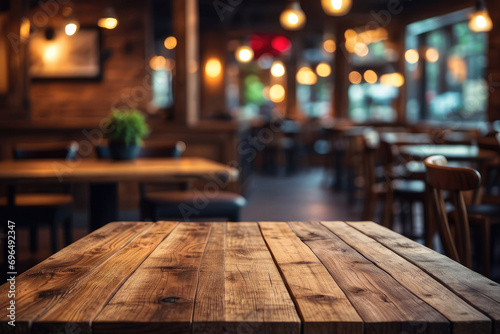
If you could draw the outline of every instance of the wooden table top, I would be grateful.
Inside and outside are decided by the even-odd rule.
[[[479,147],[474,145],[413,145],[411,146],[404,146],[400,148],[400,153],[407,156],[420,160],[423,160],[432,155],[443,155],[449,160],[462,161],[479,162],[493,159],[499,155],[496,152],[488,150],[479,149]]]
[[[500,329],[500,285],[427,248],[372,222],[215,223],[135,222],[120,222],[109,224],[72,244],[16,278],[16,332],[31,333],[134,333],[344,333],[498,333]],[[0,285],[0,309],[5,311],[9,304],[7,297],[9,284]],[[3,315],[0,324],[1,333],[14,333]]]
[[[426,133],[416,133],[394,132],[387,132],[385,133],[381,133],[380,136],[381,140],[391,145],[410,145],[429,144],[433,144],[433,142],[430,134]]]
[[[8,183],[34,180],[76,182],[108,182],[131,181],[158,181],[182,178],[202,178],[211,179],[215,177],[226,177],[231,181],[235,181],[238,177],[238,170],[223,164],[202,158],[150,158],[146,159],[142,158],[130,161],[120,161],[88,159],[69,161],[61,159],[47,160],[10,160],[0,161],[0,182]]]

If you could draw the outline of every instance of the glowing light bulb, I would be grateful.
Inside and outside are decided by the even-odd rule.
[[[358,72],[357,71],[353,71],[349,74],[348,78],[351,84],[357,84],[361,83],[362,79],[362,75]]]
[[[334,40],[330,39],[324,41],[323,46],[324,50],[330,53],[334,53],[336,50],[336,44]]]
[[[377,82],[378,78],[377,74],[372,70],[369,70],[365,71],[363,76],[366,82],[370,84],[373,84]]]
[[[285,73],[285,68],[282,62],[280,61],[275,61],[271,67],[271,74],[275,77],[282,77]]]
[[[108,29],[110,30],[116,28],[117,24],[118,26],[118,21],[117,19],[112,17],[107,17],[109,18],[100,18],[98,21],[98,26],[102,28]]]
[[[207,76],[211,78],[215,78],[219,76],[222,72],[222,65],[218,58],[210,58],[207,62],[205,66],[205,72]]]
[[[301,67],[297,73],[296,78],[296,79],[299,84],[306,85],[314,85],[317,81],[317,77],[315,73],[313,72],[311,68],[307,67]]]
[[[408,63],[413,64],[417,63],[419,59],[419,54],[417,50],[413,49],[410,49],[405,52],[405,58]]]
[[[71,36],[75,34],[78,31],[79,27],[79,23],[73,20],[67,23],[65,27],[65,31],[66,35]]]
[[[166,49],[174,49],[177,45],[177,40],[174,36],[170,36],[166,38],[164,42],[164,45]]]
[[[246,63],[250,62],[253,58],[254,57],[254,53],[252,49],[248,46],[246,46],[245,45],[237,48],[235,54],[237,60],[242,63]]]
[[[471,17],[471,18],[469,22],[469,27],[472,31],[477,32],[486,32],[491,31],[491,30],[493,26],[491,18],[486,10],[479,10],[474,13]]]
[[[323,63],[318,64],[316,68],[316,73],[321,77],[328,77],[331,73],[331,68],[329,64],[323,62]]]
[[[425,55],[428,62],[434,63],[438,61],[440,56],[438,50],[434,48],[430,48],[426,50],[426,54]]]
[[[322,7],[324,11],[327,15],[336,16],[341,16],[345,15],[351,10],[352,6],[352,0],[321,0]]]
[[[301,8],[299,2],[292,2],[287,4],[287,5],[280,15],[280,23],[283,29],[290,30],[300,30],[304,26],[306,22],[306,18],[305,14]]]
[[[279,84],[274,84],[269,90],[269,96],[272,102],[279,103],[283,101],[285,97],[285,90],[283,86]]]

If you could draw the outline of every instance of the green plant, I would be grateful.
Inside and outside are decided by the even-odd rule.
[[[146,137],[150,132],[147,124],[146,124],[144,115],[138,110],[133,109],[131,110],[126,110],[122,111],[118,110],[113,110],[106,123],[106,136],[110,141],[119,142],[123,142],[128,146],[134,143],[138,145],[142,145],[142,138]]]

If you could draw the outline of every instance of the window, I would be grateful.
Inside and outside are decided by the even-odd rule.
[[[412,121],[426,120],[433,121],[445,121],[476,122],[485,120],[488,96],[487,84],[484,78],[487,64],[487,35],[483,33],[476,33],[471,31],[468,26],[468,19],[469,9],[444,16],[414,23],[407,27],[406,54],[407,100],[407,120]]]

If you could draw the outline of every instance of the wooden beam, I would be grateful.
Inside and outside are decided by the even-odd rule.
[[[198,27],[199,21],[198,4],[198,0],[173,0],[173,30],[178,42],[175,52],[176,70],[175,68],[174,118],[175,122],[184,125],[193,125],[198,121],[199,115],[200,82],[199,77],[200,66],[199,57],[199,34]]]

